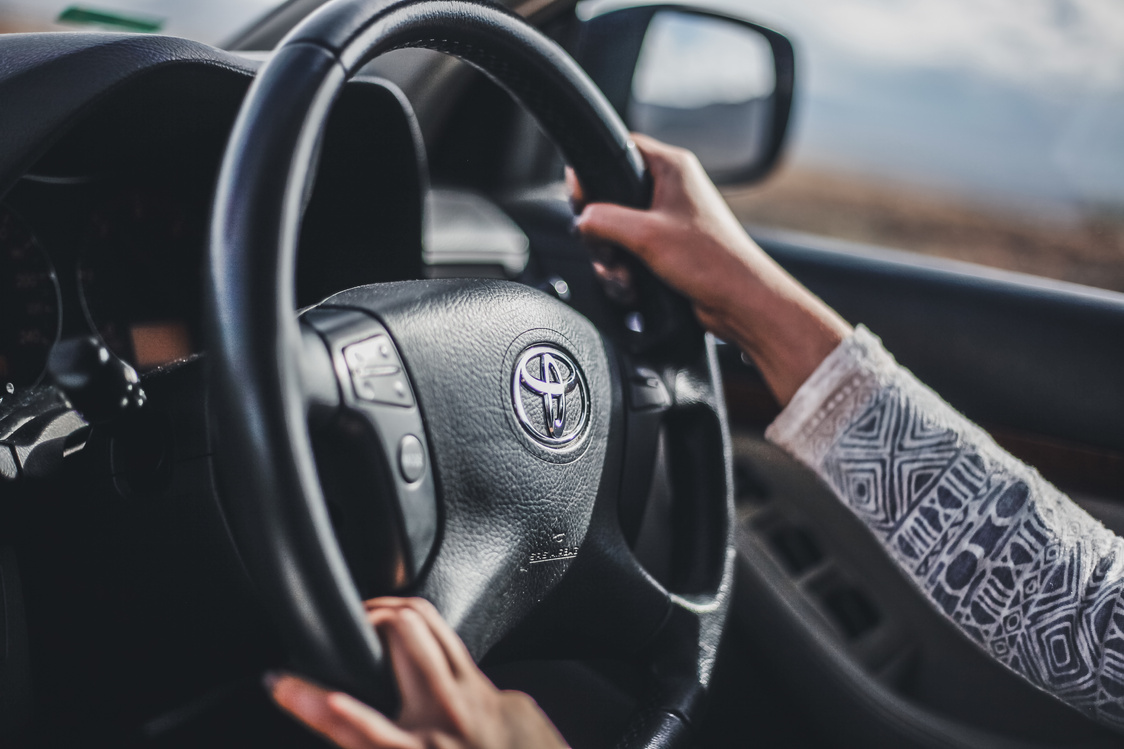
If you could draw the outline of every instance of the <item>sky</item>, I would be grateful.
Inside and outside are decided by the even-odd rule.
[[[1075,206],[1124,205],[1124,3],[1119,0],[707,0],[707,4],[779,29],[792,39],[797,50],[798,79],[789,155],[794,163],[878,175],[968,194],[1018,207],[1066,210]],[[596,0],[582,9],[588,14],[611,4]]]

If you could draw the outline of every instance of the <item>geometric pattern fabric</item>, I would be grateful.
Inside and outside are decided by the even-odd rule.
[[[1124,729],[1124,610],[1119,606],[1124,589],[1124,543],[1030,468],[1001,449],[984,433],[894,362],[874,336],[861,327],[825,361],[766,435],[814,469],[870,529],[933,605],[990,655],[1027,680],[1102,723]]]

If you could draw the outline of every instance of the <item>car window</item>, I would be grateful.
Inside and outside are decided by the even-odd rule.
[[[95,30],[170,34],[218,46],[281,4],[283,0],[113,0],[107,4],[96,0],[92,3],[46,2],[39,0],[0,0],[0,33],[35,31],[75,30],[88,31]]]
[[[755,188],[729,192],[730,203],[745,222],[933,254],[1124,291],[1124,4],[1116,0],[705,0],[699,3],[775,27],[792,37],[798,55],[797,93],[786,160],[769,181]]]

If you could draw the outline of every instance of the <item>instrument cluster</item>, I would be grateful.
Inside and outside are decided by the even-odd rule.
[[[117,355],[141,372],[190,356],[200,348],[201,297],[206,225],[206,191],[138,180],[27,177],[0,201],[0,391],[0,396],[37,384],[44,378],[50,349],[62,338],[95,334]]]

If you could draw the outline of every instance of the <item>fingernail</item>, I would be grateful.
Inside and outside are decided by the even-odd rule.
[[[268,692],[272,693],[278,682],[280,681],[284,674],[282,672],[274,670],[267,670],[262,676],[262,682],[263,686]]]

